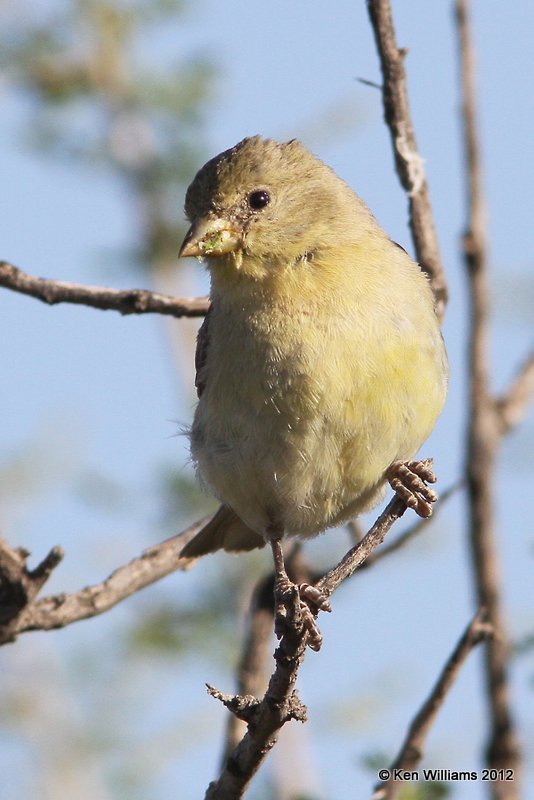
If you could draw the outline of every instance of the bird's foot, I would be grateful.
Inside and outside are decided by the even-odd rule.
[[[402,500],[420,516],[424,518],[429,517],[432,513],[432,504],[437,501],[437,494],[426,483],[435,483],[437,479],[432,469],[433,463],[432,459],[425,459],[418,461],[394,461],[387,471],[386,476],[391,487],[398,497]]]
[[[331,612],[331,606],[326,597],[315,587],[307,583],[296,584],[285,578],[278,580],[275,586],[275,634],[279,640],[286,632],[288,624],[300,623],[308,634],[307,644],[313,651],[320,651],[323,639],[316,621],[319,611]]]

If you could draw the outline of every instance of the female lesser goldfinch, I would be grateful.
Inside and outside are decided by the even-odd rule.
[[[429,283],[417,264],[384,233],[364,203],[336,174],[295,140],[282,144],[255,135],[215,157],[199,170],[187,192],[185,210],[191,225],[179,255],[203,257],[211,274],[211,307],[199,333],[196,361],[199,400],[191,432],[191,453],[201,480],[224,504],[214,518],[181,552],[188,557],[218,550],[245,550],[271,543],[279,598],[289,586],[280,543],[284,536],[312,536],[375,505],[383,495],[388,479],[406,503],[427,517],[437,496],[424,483],[435,479],[427,463],[410,461],[429,435],[444,404],[447,384],[447,361]],[[328,602],[311,594],[310,598],[327,611]],[[321,643],[317,632],[312,644],[318,649]]]

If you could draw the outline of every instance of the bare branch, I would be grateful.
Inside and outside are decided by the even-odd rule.
[[[250,694],[229,696],[210,688],[210,693],[222,701],[229,710],[248,723],[246,733],[226,760],[219,779],[208,786],[206,798],[239,798],[276,740],[281,727],[291,719],[306,720],[306,710],[294,689],[299,668],[305,653],[308,633],[302,622],[298,592],[294,595],[292,607],[288,608],[287,629],[275,653],[276,666],[263,699],[257,702]],[[139,557],[114,571],[105,581],[70,595],[58,595],[27,603],[25,596],[0,630],[0,642],[13,641],[19,633],[31,630],[50,630],[105,612],[122,600],[173,571],[190,567],[197,559],[182,559],[180,554],[184,546],[208,520],[204,519],[180,534],[144,551]],[[339,564],[319,581],[317,586],[329,595],[356,570],[382,541],[395,520],[406,511],[405,503],[395,496],[368,533]],[[26,569],[27,551],[12,550],[6,545],[0,552],[0,576],[9,588],[19,584],[21,575],[32,576],[39,588],[61,557],[60,549],[54,549],[32,573]],[[261,627],[261,646],[254,654],[255,658],[266,643],[264,618]],[[294,569],[303,569],[297,563]]]
[[[375,550],[366,560],[361,566],[362,569],[367,568],[393,553],[403,548],[405,544],[413,538],[421,533],[430,520],[427,518],[418,518],[415,523],[407,529],[395,539],[379,550]],[[451,486],[442,493],[440,493],[439,502],[435,506],[431,519],[433,520],[443,507],[444,503],[463,486],[463,481],[459,481]]]
[[[256,715],[260,702],[257,698],[250,694],[236,695],[232,695],[224,694],[211,685],[206,684],[209,695],[222,702],[223,704],[231,713],[236,718],[250,723]]]
[[[506,433],[516,426],[522,419],[534,395],[534,351],[532,351],[525,360],[504,395],[496,400],[495,404],[496,412],[500,421],[502,434]]]
[[[397,47],[389,0],[368,0],[367,5],[378,51],[383,78],[382,88],[385,119],[391,135],[397,173],[409,200],[410,227],[418,260],[423,270],[429,276],[436,300],[437,313],[442,319],[448,295],[433,218],[423,160],[418,151],[409,108],[406,86],[406,78],[403,61],[407,52]]]
[[[102,583],[87,587],[76,593],[51,596],[32,602],[36,592],[27,593],[17,609],[10,604],[11,614],[7,615],[8,610],[4,602],[0,618],[4,624],[0,626],[0,643],[12,641],[21,633],[34,630],[49,630],[63,627],[77,621],[98,615],[108,610],[126,598],[176,570],[189,568],[196,560],[180,558],[181,550],[206,522],[207,518],[196,523],[181,533],[145,550],[142,554],[126,565],[119,567]],[[14,570],[12,558],[8,555],[21,551],[12,551],[3,543],[0,553],[0,576],[2,580],[2,601],[6,598],[7,586],[13,587],[11,597],[27,576],[34,579],[41,588],[45,574],[49,575],[54,561],[58,564],[61,553],[56,547],[38,568],[32,572],[28,571],[25,564],[28,554],[23,551],[18,560],[18,568]],[[9,578],[6,578],[6,562],[10,565]]]
[[[30,571],[28,574],[33,583],[35,595],[35,597],[42,587],[47,581],[56,567],[57,567],[64,557],[64,553],[61,547],[55,545],[45,557],[42,562],[39,563],[37,567]]]
[[[464,257],[469,285],[470,314],[469,349],[469,418],[466,469],[470,523],[470,543],[473,572],[479,606],[486,608],[489,619],[496,633],[485,649],[485,672],[490,734],[487,749],[487,765],[496,771],[497,779],[491,783],[492,800],[517,800],[519,793],[520,750],[511,711],[508,671],[509,650],[503,617],[498,553],[496,545],[494,503],[495,458],[502,434],[501,425],[495,402],[490,393],[488,374],[488,290],[486,252],[486,236],[475,101],[474,49],[472,44],[467,0],[456,0],[456,21],[461,77],[463,131],[467,181],[468,219],[463,242]],[[500,779],[506,769],[514,769],[514,782]]]
[[[315,584],[322,594],[330,596],[340,584],[344,580],[351,576],[368,558],[375,548],[379,546],[395,521],[401,517],[407,509],[404,502],[395,496],[388,504],[364,538],[360,541],[344,556],[342,560]]]
[[[295,625],[298,615],[297,600],[295,596],[295,607],[288,612],[289,623],[286,632],[274,654],[276,665],[264,697],[258,705],[251,708],[252,718],[248,721],[247,732],[234,750],[227,759],[218,779],[210,784],[205,796],[206,800],[238,800],[243,794],[255,773],[276,742],[280,730],[286,722],[292,719],[306,721],[306,709],[299,699],[294,687],[296,682],[299,668],[305,656],[307,634],[302,625]],[[221,695],[230,711],[239,706],[238,698]],[[214,690],[210,688],[210,693],[214,694]]]
[[[0,286],[31,296],[48,304],[68,303],[84,305],[103,310],[117,311],[123,315],[153,313],[178,317],[201,317],[206,314],[209,304],[208,298],[178,298],[141,289],[123,290],[84,285],[35,277],[26,273],[5,261],[0,261]]]
[[[263,676],[266,653],[272,634],[273,610],[273,576],[271,575],[257,586],[252,602],[247,632],[238,670],[238,696],[258,696]],[[394,498],[365,537],[358,537],[357,543],[338,565],[315,584],[325,593],[330,595],[341,581],[353,574],[356,569],[366,567],[382,557],[399,549],[410,539],[421,531],[428,519],[419,520],[395,541],[380,550],[376,550],[393,523],[402,513],[403,504]],[[243,717],[234,713],[229,719],[227,729],[223,762],[228,758],[243,734]],[[288,571],[295,582],[312,581],[313,577],[300,558],[300,547],[298,546],[287,561]],[[455,484],[442,494],[438,508],[457,490],[460,484]]]
[[[304,658],[306,648],[307,632],[304,628],[300,616],[298,595],[294,595],[294,608],[288,610],[288,622],[285,633],[275,653],[276,666],[263,699],[253,710],[253,718],[248,721],[247,732],[234,750],[227,758],[219,778],[211,783],[205,796],[207,800],[236,800],[241,797],[253,776],[277,740],[279,731],[290,719],[305,720],[306,709],[298,698],[294,689],[299,668]],[[343,558],[339,564],[314,585],[326,594],[331,595],[344,579],[349,578],[381,542],[392,525],[406,510],[405,503],[395,496],[363,539]],[[221,695],[220,698],[230,710],[241,707],[237,697]],[[220,693],[210,689],[210,693],[218,697]],[[246,709],[250,708],[250,704],[246,702]]]
[[[32,571],[27,569],[26,563],[29,553],[22,548],[12,549],[5,540],[0,539],[0,632],[3,632],[6,642],[14,638],[11,632],[16,619],[23,609],[31,604],[55,567],[59,564],[63,557],[63,553],[60,547],[53,548],[39,565]],[[0,643],[4,639],[0,633]]]
[[[428,731],[453,684],[466,658],[476,645],[492,636],[493,629],[486,619],[485,611],[481,608],[466,629],[454,650],[447,660],[434,687],[411,722],[405,739],[397,756],[389,768],[390,777],[376,788],[371,800],[392,800],[402,788],[404,782],[395,779],[395,770],[413,770],[421,760]]]
[[[272,574],[258,582],[252,596],[246,625],[247,625],[240,657],[237,669],[237,694],[242,697],[251,696],[258,697],[263,694],[268,681],[270,665],[267,667],[273,635],[273,595],[274,575]],[[246,732],[242,719],[239,715],[231,714],[228,718],[222,761],[223,766]]]

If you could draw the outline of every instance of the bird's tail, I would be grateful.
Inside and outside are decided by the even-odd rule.
[[[212,518],[182,550],[180,554],[181,557],[198,557],[222,549],[232,552],[247,551],[265,546],[265,539],[245,524],[235,513],[232,509],[227,506],[222,505]]]

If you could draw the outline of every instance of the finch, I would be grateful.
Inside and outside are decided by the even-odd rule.
[[[192,458],[201,482],[223,504],[214,517],[182,551],[182,556],[197,556],[223,548],[229,551],[249,550],[269,543],[273,551],[278,609],[291,584],[286,573],[281,542],[286,537],[310,537],[368,510],[383,498],[388,480],[406,504],[427,517],[437,496],[426,484],[435,480],[429,463],[412,460],[434,427],[446,398],[448,367],[430,283],[412,258],[385,234],[365,204],[346,183],[295,139],[283,144],[254,135],[208,161],[196,175],[186,194],[185,213],[191,224],[179,254],[204,259],[211,276],[210,308],[199,332],[196,356],[198,402],[190,435]],[[328,602],[303,588],[301,595],[313,608],[329,610]],[[309,624],[314,650],[320,646],[320,635]]]

